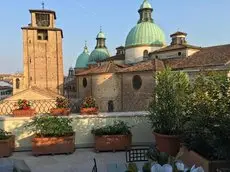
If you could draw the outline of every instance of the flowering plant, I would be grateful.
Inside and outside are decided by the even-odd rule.
[[[31,108],[31,102],[27,100],[23,99],[19,99],[16,105],[15,103],[15,106],[19,107],[16,109],[21,110],[27,110]]]
[[[66,98],[58,97],[56,99],[56,107],[59,108],[68,108],[69,102]]]
[[[87,97],[83,100],[83,104],[82,102],[81,108],[96,108],[97,107],[95,98],[94,98],[91,96]]]

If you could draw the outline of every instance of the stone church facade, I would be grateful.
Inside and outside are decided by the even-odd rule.
[[[148,0],[144,0],[139,10],[140,18],[136,26],[132,28],[127,37],[126,40],[125,46],[118,47],[116,55],[111,56],[106,46],[106,38],[104,33],[100,31],[96,39],[96,47],[90,54],[86,45],[83,52],[77,59],[75,69],[70,69],[70,75],[68,77],[73,79],[71,83],[73,88],[72,93],[78,100],[88,96],[93,96],[96,100],[99,107],[100,111],[104,112],[135,111],[144,111],[148,107],[152,95],[154,91],[155,82],[154,77],[157,71],[163,70],[167,66],[171,67],[174,71],[186,71],[192,79],[199,71],[208,70],[228,70],[230,59],[230,45],[221,45],[210,47],[200,47],[188,44],[186,38],[187,34],[179,31],[171,35],[171,41],[170,45],[166,45],[164,32],[160,27],[156,25],[151,15],[153,10],[151,5]]]

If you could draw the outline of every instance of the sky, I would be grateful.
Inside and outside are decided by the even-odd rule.
[[[90,51],[94,49],[96,42],[95,38],[101,27],[107,38],[106,43],[111,55],[115,54],[115,48],[125,44],[125,39],[129,32],[136,24],[139,18],[138,10],[143,0],[44,0],[46,9],[50,9],[56,11],[57,18],[56,27],[63,29],[64,36],[63,41],[63,47],[64,69],[66,74],[70,66],[74,67],[77,57],[83,50],[84,45],[86,40]],[[149,0],[154,10],[153,15],[154,21],[164,30],[168,45],[170,42],[170,37],[169,35],[179,30],[188,33],[187,40],[189,44],[200,46],[211,46],[230,43],[230,9],[230,0]],[[22,35],[21,26],[27,26],[30,22],[30,18],[29,9],[41,9],[42,0],[1,0],[0,7],[1,24],[0,31],[1,40],[0,47],[0,73],[14,73],[23,71],[22,40]]]

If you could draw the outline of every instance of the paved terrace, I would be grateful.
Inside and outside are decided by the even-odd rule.
[[[73,154],[67,155],[44,156],[40,156],[36,157],[31,154],[31,152],[15,152],[11,158],[17,159],[24,160],[31,170],[31,172],[91,172],[94,164],[93,159],[96,158],[97,164],[98,172],[107,172],[107,167],[109,164],[124,163],[126,162],[125,153],[126,152],[115,152],[117,153],[109,152],[105,152],[95,153],[93,149],[76,149],[76,150]]]

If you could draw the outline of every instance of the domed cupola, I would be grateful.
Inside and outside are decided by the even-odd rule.
[[[85,43],[84,51],[78,56],[75,67],[76,69],[87,68],[88,67],[88,63],[89,57],[90,56],[89,53],[87,45]]]
[[[125,59],[127,63],[132,63],[136,62],[141,61],[141,58],[137,59],[136,60],[135,57],[140,57],[144,55],[142,51],[146,51],[150,52],[160,48],[165,45],[165,37],[164,33],[159,26],[155,24],[153,19],[152,18],[152,14],[153,10],[151,5],[148,0],[144,0],[138,11],[140,15],[140,19],[138,21],[137,25],[131,29],[126,39],[125,48],[126,46],[126,55],[129,59]],[[134,56],[136,56],[131,58],[135,58],[134,59],[130,59],[131,57],[129,57],[130,55]],[[141,50],[144,48],[145,46],[145,50]]]
[[[164,33],[159,26],[155,24],[153,19],[152,18],[152,12],[153,10],[150,3],[149,4],[148,0],[144,0],[144,1],[139,10],[140,18],[137,25],[133,28],[131,30],[128,35],[126,39],[126,47],[134,46],[149,45],[164,45],[165,43],[165,37]]]
[[[88,64],[96,64],[96,62],[103,60],[109,57],[110,57],[110,55],[105,43],[106,38],[104,33],[103,33],[101,29],[100,30],[100,31],[97,36],[96,41],[97,39],[97,43],[95,48],[91,53],[89,59]]]

